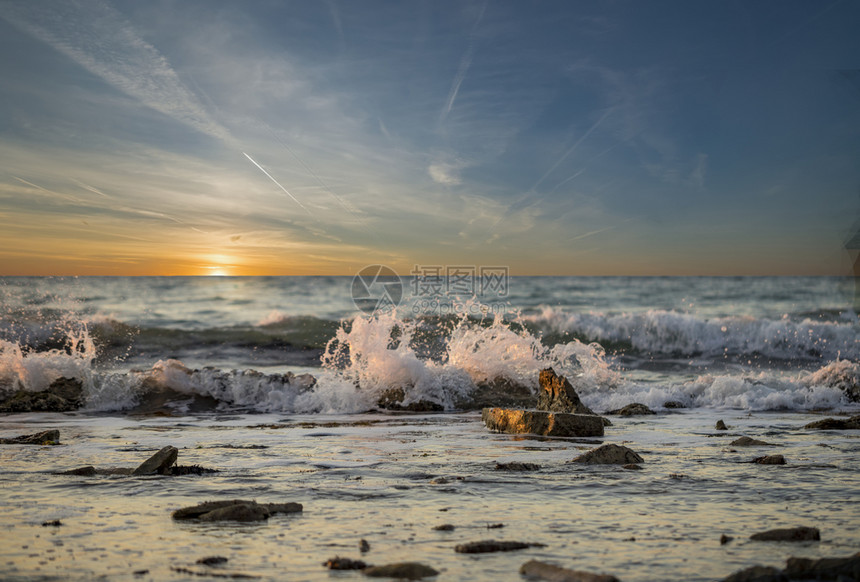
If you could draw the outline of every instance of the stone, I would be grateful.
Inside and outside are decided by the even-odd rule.
[[[171,467],[176,461],[178,457],[178,448],[171,446],[165,446],[155,454],[145,461],[134,470],[132,474],[139,476],[139,475],[168,474]]]
[[[279,513],[291,513],[300,512],[304,509],[300,503],[275,503],[259,504],[255,501],[249,500],[227,500],[223,501],[211,501],[173,511],[172,518],[178,520],[197,519],[204,521],[234,520],[239,521],[258,521],[267,519],[271,515]]]
[[[59,444],[60,436],[59,430],[53,429],[29,435],[24,435],[16,437],[0,439],[0,444],[44,445],[55,445]]]
[[[359,544],[359,551],[362,553],[367,553],[371,548],[369,543],[364,539],[360,539]]]
[[[721,582],[787,582],[788,578],[778,568],[756,565],[739,571],[724,578]]]
[[[386,577],[411,580],[415,580],[427,577],[435,576],[440,573],[431,567],[415,562],[404,562],[378,566],[373,566],[365,568],[363,572],[366,576],[373,577]]]
[[[624,416],[650,415],[657,414],[647,406],[640,403],[631,403],[622,408],[606,412],[609,414]]]
[[[599,574],[583,571],[566,569],[555,565],[535,560],[532,560],[522,565],[519,571],[521,575],[529,579],[545,580],[549,582],[619,582],[617,578],[613,576],[604,574]]]
[[[204,467],[197,465],[184,466],[174,465],[165,473],[173,476],[192,475],[200,475],[205,474],[218,473],[218,470]]]
[[[757,533],[750,536],[750,540],[761,541],[788,541],[792,542],[805,541],[820,541],[820,533],[818,529],[814,527],[804,526],[799,527],[775,529]]]
[[[482,420],[490,430],[514,434],[533,434],[547,436],[570,437],[604,436],[604,425],[601,417],[594,415],[558,413],[542,411],[493,408],[484,408],[482,412]]]
[[[496,462],[495,470],[524,472],[529,471],[536,471],[540,469],[540,465],[532,463],[517,462],[503,463]]]
[[[669,409],[682,409],[687,407],[682,403],[683,402],[678,401],[668,401],[664,402],[663,407]]]
[[[544,544],[510,541],[481,540],[483,541],[471,542],[455,546],[455,552],[472,554],[475,553],[485,553],[513,551],[533,547],[543,547]]]
[[[505,378],[497,378],[491,381],[481,382],[467,395],[462,396],[454,401],[455,408],[469,410],[482,409],[488,407],[528,408],[534,406],[535,398],[533,391],[528,387]]]
[[[856,429],[860,430],[860,414],[847,419],[841,419],[827,418],[809,423],[803,427],[807,429],[826,430],[849,430]]]
[[[720,537],[720,545],[724,545],[732,541],[734,538],[723,533]]]
[[[631,464],[626,464],[622,466],[623,469],[632,470],[643,470],[643,469],[640,465],[633,463],[629,463]]]
[[[557,375],[552,368],[546,368],[539,373],[539,382],[540,390],[536,408],[543,411],[587,415],[596,415],[593,411],[582,403],[578,395],[568,380],[563,376]]]
[[[774,446],[773,444],[762,441],[747,436],[743,436],[735,440],[730,443],[731,446]]]
[[[715,430],[725,431],[729,429],[728,428],[726,424],[725,424],[723,420],[718,420],[715,425]]]
[[[829,580],[838,580],[842,579],[855,580],[860,580],[860,551],[852,556],[841,558],[821,558],[816,560],[805,558],[790,557],[787,561],[785,571],[790,579]]]
[[[97,469],[93,466],[87,466],[65,471],[58,474],[64,475],[83,476],[93,476],[97,474]]]
[[[572,462],[588,464],[618,464],[622,465],[643,463],[644,461],[640,455],[627,447],[614,444],[605,444],[574,458]]]
[[[52,382],[47,389],[35,392],[21,389],[15,392],[0,405],[0,412],[65,412],[78,409],[84,402],[82,381],[72,378],[61,377]]]
[[[221,556],[211,556],[197,559],[195,563],[211,566],[216,565],[220,565],[228,562],[228,558]]]
[[[360,560],[355,560],[348,558],[342,558],[338,556],[326,561],[323,565],[330,570],[362,570],[368,567],[366,563]]]
[[[442,524],[433,527],[433,530],[440,531],[453,531],[456,527],[452,524]]]
[[[51,520],[43,522],[41,525],[44,527],[58,527],[63,525],[63,523],[58,519],[54,519],[56,520]]]
[[[241,504],[232,504],[214,509],[198,517],[198,519],[205,522],[220,521],[236,521],[243,522],[262,521],[268,519],[272,513],[265,507],[256,503],[243,503]]]
[[[783,465],[787,463],[783,455],[768,455],[764,456],[758,457],[752,460],[752,463],[766,465]]]

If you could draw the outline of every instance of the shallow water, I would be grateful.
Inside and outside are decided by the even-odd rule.
[[[337,555],[379,564],[413,559],[434,566],[446,580],[512,579],[521,564],[533,558],[577,569],[610,573],[624,580],[715,580],[752,563],[782,566],[788,556],[847,556],[860,548],[860,431],[808,431],[800,428],[814,417],[803,413],[762,413],[692,410],[633,419],[614,418],[603,439],[537,439],[489,433],[476,413],[421,415],[205,415],[176,418],[37,414],[11,415],[0,418],[0,437],[60,428],[62,446],[0,446],[0,508],[3,512],[0,569],[6,579],[33,579],[188,580],[201,578],[175,569],[251,575],[267,579],[309,580],[363,578],[359,573],[329,573],[321,563]],[[213,499],[252,498],[262,502],[298,501],[305,506],[301,515],[278,515],[261,524],[193,524],[172,521],[171,510]],[[179,465],[199,464],[221,470],[218,474],[180,477],[64,476],[50,473],[82,466],[133,467],[168,443],[180,448]],[[572,458],[601,441],[626,444],[644,456],[643,471],[568,463]],[[782,543],[749,541],[750,534],[767,529],[809,524],[821,528],[822,542]],[[454,553],[455,544],[486,539],[528,541],[546,545],[514,552],[476,555]],[[542,466],[536,473],[495,471],[495,462],[534,462]],[[776,447],[732,448],[727,444],[741,434],[776,443]],[[764,466],[747,463],[757,455],[784,453],[788,465]],[[230,558],[222,567],[195,565],[197,559],[214,555]],[[712,430],[718,417],[731,427],[727,434]],[[368,540],[371,552],[359,554],[359,539]],[[457,526],[450,532],[432,530],[445,522]],[[61,519],[62,527],[42,527],[43,521]],[[736,538],[720,546],[721,533]]]

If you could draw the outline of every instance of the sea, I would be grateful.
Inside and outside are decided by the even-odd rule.
[[[0,415],[0,438],[59,428],[61,445],[0,445],[0,578],[7,580],[192,580],[246,577],[267,580],[364,579],[360,571],[330,571],[322,564],[337,555],[372,564],[418,561],[437,569],[439,580],[518,580],[520,565],[534,559],[572,569],[611,574],[622,580],[718,580],[753,564],[782,567],[788,557],[844,557],[860,550],[860,430],[805,430],[812,420],[860,413],[848,394],[860,384],[860,321],[853,277],[515,277],[501,271],[427,269],[405,276],[375,265],[352,277],[0,277],[0,391],[41,391],[61,376],[81,381],[86,399],[80,410],[65,413],[33,412]],[[584,403],[599,414],[640,402],[657,414],[627,417],[612,415],[603,437],[570,439],[491,433],[471,400],[490,382],[537,393],[539,371],[549,367],[571,379]],[[259,524],[174,522],[171,511],[203,501],[234,498],[303,503],[302,513],[274,516]],[[217,473],[184,476],[60,475],[79,466],[134,467],[167,444],[179,448],[179,464],[217,468]],[[603,443],[625,444],[643,456],[642,470],[576,464],[571,459]],[[755,531],[803,525],[819,527],[821,541],[795,543],[750,541]],[[457,544],[488,539],[539,544],[519,551],[482,554],[455,553]],[[786,465],[759,465],[750,461],[765,454],[784,454]],[[739,436],[758,438],[773,446],[750,448],[730,445]],[[538,465],[528,472],[499,470],[510,461]],[[228,559],[212,566],[198,561],[214,555]],[[719,419],[729,430],[714,430]]]

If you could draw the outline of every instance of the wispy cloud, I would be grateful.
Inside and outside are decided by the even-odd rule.
[[[440,115],[439,123],[443,123],[451,111],[457,98],[460,88],[467,75],[473,59],[475,48],[476,32],[483,18],[487,8],[488,0],[484,0],[470,33],[467,49],[461,58],[459,66],[451,85],[446,103]]]

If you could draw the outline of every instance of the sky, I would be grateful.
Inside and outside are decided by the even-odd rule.
[[[844,247],[860,222],[860,3],[856,1],[647,1],[414,0],[224,1],[0,0],[0,275],[352,275],[368,264],[385,264],[406,276],[415,266],[507,266],[513,275],[847,275],[854,259]]]

